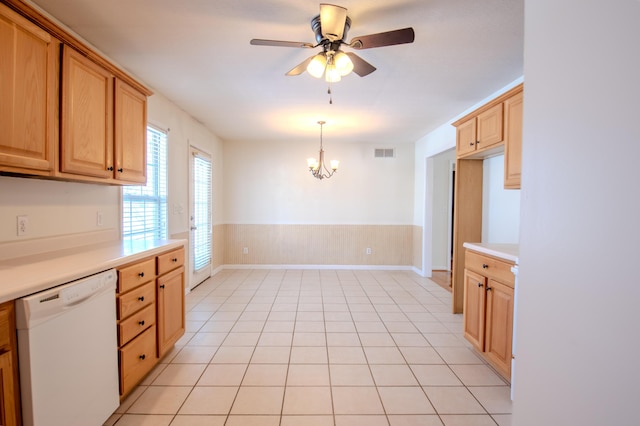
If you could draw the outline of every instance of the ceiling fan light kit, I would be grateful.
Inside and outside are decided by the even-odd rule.
[[[262,39],[253,39],[249,42],[253,45],[304,48],[311,48],[322,47],[323,51],[307,59],[289,71],[284,75],[291,76],[301,75],[305,70],[318,79],[324,75],[326,81],[331,82],[339,81],[341,77],[353,72],[362,77],[374,72],[376,68],[353,52],[344,53],[341,49],[343,45],[353,49],[360,50],[379,47],[410,43],[414,42],[415,34],[412,27],[379,33],[356,37],[348,43],[344,41],[351,26],[351,20],[347,15],[347,8],[335,5],[321,3],[320,8],[320,14],[311,19],[311,27],[315,35],[316,45],[309,43]],[[338,73],[333,71],[334,66]]]

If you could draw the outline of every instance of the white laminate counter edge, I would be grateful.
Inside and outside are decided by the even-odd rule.
[[[473,243],[465,242],[462,247],[481,253],[492,256],[512,262],[518,265],[519,263],[519,246],[515,244],[481,243]]]
[[[163,240],[157,241],[129,243],[117,242],[106,243],[25,257],[12,259],[0,262],[0,303],[16,299],[82,278],[106,270],[117,267],[168,251],[182,247],[186,244],[186,240]]]

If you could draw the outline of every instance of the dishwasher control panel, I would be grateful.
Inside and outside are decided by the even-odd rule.
[[[101,290],[112,283],[115,284],[116,276],[115,270],[109,270],[94,276],[86,278],[80,282],[74,283],[74,285],[61,289],[59,294],[64,305],[68,305],[76,303],[87,298],[93,294]]]

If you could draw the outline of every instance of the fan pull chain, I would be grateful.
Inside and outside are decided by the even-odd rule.
[[[328,90],[327,92],[329,96],[329,104],[333,104],[332,95],[331,86],[329,82]]]

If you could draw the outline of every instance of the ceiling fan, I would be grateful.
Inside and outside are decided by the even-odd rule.
[[[250,44],[254,45],[305,48],[311,48],[322,47],[322,52],[310,57],[286,73],[287,76],[294,76],[302,74],[305,70],[314,77],[320,78],[324,75],[326,81],[330,83],[340,81],[341,77],[353,72],[362,77],[374,72],[376,68],[353,52],[344,52],[340,49],[343,45],[358,50],[409,43],[414,42],[415,34],[412,27],[356,37],[348,43],[344,40],[351,25],[351,20],[347,15],[347,9],[343,7],[324,3],[320,6],[320,14],[311,20],[311,27],[315,34],[316,44],[299,42],[259,39],[251,39]]]

